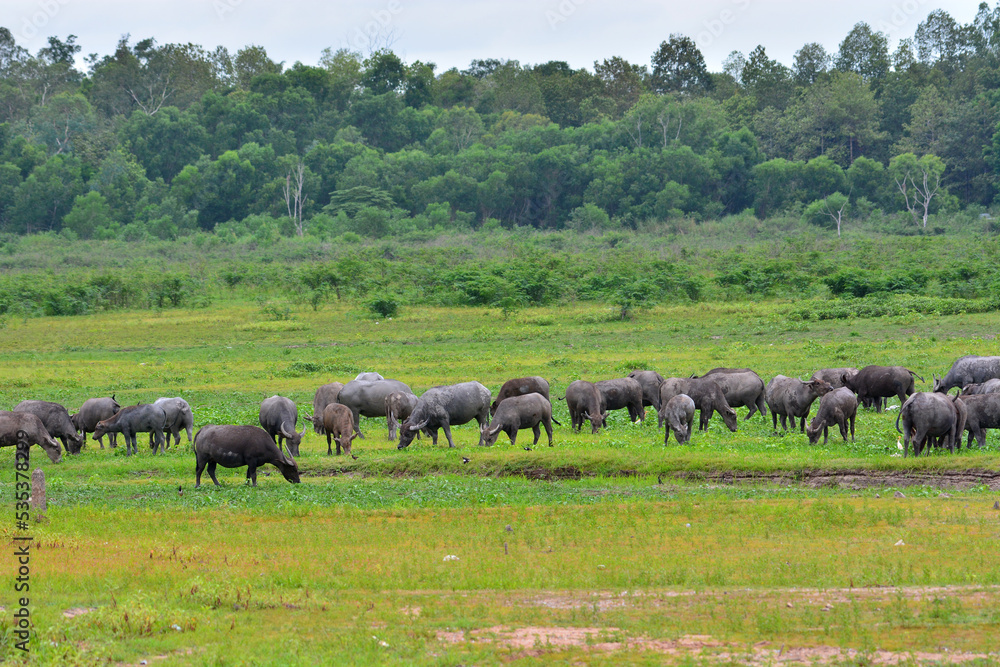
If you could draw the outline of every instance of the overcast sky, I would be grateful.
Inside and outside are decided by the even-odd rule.
[[[248,44],[262,45],[276,62],[316,64],[324,47],[347,48],[367,53],[372,45],[390,45],[406,61],[436,62],[438,73],[454,66],[464,70],[473,58],[518,59],[523,65],[563,59],[573,66],[592,69],[594,61],[617,55],[635,63],[648,65],[653,52],[671,33],[680,32],[695,39],[711,71],[721,71],[722,60],[734,49],[746,54],[762,43],[770,56],[790,66],[794,52],[807,42],[819,42],[832,54],[854,24],[863,21],[890,35],[892,49],[900,38],[912,36],[919,23],[934,9],[944,9],[962,24],[972,21],[978,5],[976,1],[888,0],[842,0],[833,3],[804,0],[700,0],[683,2],[644,0],[509,0],[495,2],[427,0],[355,0],[351,2],[299,0],[1,0],[0,24],[10,29],[19,43],[34,52],[46,44],[46,36],[76,34],[83,53],[109,54],[123,34],[130,33],[133,41],[152,36],[160,43],[192,42],[210,49],[222,44],[233,52]]]

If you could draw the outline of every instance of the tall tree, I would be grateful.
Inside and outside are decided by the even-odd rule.
[[[806,86],[815,83],[820,76],[828,70],[831,58],[823,46],[815,42],[805,44],[795,53],[792,71],[793,80],[797,85]]]
[[[646,87],[647,70],[645,66],[635,65],[617,55],[599,62],[595,61],[594,65],[595,73],[604,85],[604,95],[611,100],[614,108],[615,117],[621,117],[625,111],[635,104]]]
[[[746,90],[756,98],[760,109],[770,106],[780,110],[787,106],[792,92],[791,73],[787,68],[777,61],[768,57],[763,46],[759,44],[750,54],[747,62],[742,71],[742,81]]]
[[[691,38],[675,32],[667,41],[662,42],[652,57],[652,72],[650,83],[652,89],[661,94],[669,92],[696,93],[711,90],[712,81],[707,70],[703,55]]]
[[[856,24],[841,43],[834,61],[836,68],[842,72],[855,72],[878,90],[889,70],[888,36],[882,32],[874,31],[867,23],[861,22]]]
[[[946,166],[938,156],[928,154],[919,158],[911,152],[893,157],[890,161],[889,171],[904,201],[905,207],[911,214],[915,223],[919,225],[922,219],[922,226],[926,228],[933,199],[941,194],[941,181]]]

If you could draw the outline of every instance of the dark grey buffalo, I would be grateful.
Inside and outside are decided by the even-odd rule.
[[[94,436],[97,440],[106,433],[117,432],[122,434],[125,441],[127,456],[137,452],[136,434],[142,432],[150,433],[154,440],[153,451],[155,455],[157,449],[164,452],[164,438],[163,434],[166,424],[166,415],[162,409],[151,404],[139,404],[132,406],[126,406],[110,418],[99,422],[95,427]]]
[[[355,378],[355,380],[360,381],[380,381],[385,379],[382,375],[376,372],[363,372],[358,374]]]
[[[44,427],[51,437],[58,439],[68,454],[76,454],[80,452],[84,439],[78,435],[76,427],[72,421],[66,408],[57,403],[38,400],[25,400],[18,404],[13,411],[33,414],[41,420]]]
[[[831,368],[818,370],[812,374],[811,380],[821,380],[825,382],[835,389],[844,386],[844,376],[853,377],[859,372],[857,368],[853,367],[843,367],[839,368]]]
[[[385,400],[387,424],[388,428],[388,439],[392,441],[397,439],[399,425],[408,418],[416,406],[418,399],[414,394],[402,392],[392,392],[386,396]],[[416,436],[419,438],[419,431]]]
[[[110,418],[122,408],[113,397],[92,398],[85,401],[78,412],[70,417],[77,431],[82,433],[82,444],[86,443],[88,433],[93,433],[98,422]],[[113,432],[109,434],[110,447],[117,447],[117,434]],[[103,450],[104,446],[102,438],[95,438]]]
[[[973,395],[978,395],[996,393],[1000,393],[1000,379],[992,379],[981,383],[974,383],[963,386],[960,394],[964,396]]]
[[[351,444],[356,436],[353,423],[353,416],[347,407],[337,403],[329,403],[324,409],[320,418],[322,422],[328,445],[328,455],[332,455],[332,442],[336,442],[337,456],[341,455],[342,451],[346,454],[351,454]],[[318,419],[314,416],[314,422]]]
[[[604,410],[608,413],[614,410],[627,409],[631,422],[644,421],[645,411],[643,407],[643,391],[639,382],[631,378],[626,377],[599,381],[594,384],[604,397]]]
[[[483,444],[482,429],[489,421],[489,408],[491,400],[491,393],[486,387],[478,382],[474,381],[435,387],[426,391],[419,399],[411,414],[401,425],[398,449],[403,449],[409,445],[417,432],[423,430],[431,435],[433,444],[437,444],[437,433],[439,428],[443,430],[451,448],[455,447],[451,432],[451,426],[464,424],[474,420],[478,422],[480,433],[479,445]]]
[[[552,410],[550,400],[539,393],[531,393],[523,395],[511,396],[500,402],[489,424],[482,428],[482,443],[488,447],[495,443],[501,431],[506,433],[510,439],[511,445],[515,445],[518,430],[531,428],[534,436],[532,447],[536,446],[540,437],[540,425],[545,428],[550,448],[553,440],[552,422],[560,423],[552,418]]]
[[[969,384],[986,382],[987,380],[1000,378],[1000,356],[985,356],[967,355],[956,360],[945,376],[939,379],[934,374],[933,391],[947,393],[952,387],[963,387]]]
[[[629,373],[627,377],[637,380],[642,388],[642,402],[643,406],[652,406],[657,413],[660,411],[661,406],[659,400],[659,387],[665,379],[658,372],[649,370],[636,370]]]
[[[179,446],[181,430],[187,433],[188,443],[192,442],[193,432],[193,412],[187,401],[179,397],[162,397],[152,403],[164,410],[166,418],[165,445],[169,448],[171,435],[173,436],[174,444]]]
[[[340,391],[344,388],[344,384],[339,382],[333,382],[321,386],[317,390],[314,396],[313,404],[314,430],[316,434],[323,435],[323,423],[321,418],[325,407],[331,403],[337,403]]]
[[[209,475],[216,486],[220,485],[215,474],[217,464],[230,469],[247,466],[247,479],[251,481],[253,486],[257,486],[257,468],[265,464],[271,464],[278,468],[286,480],[292,483],[300,483],[298,468],[294,460],[280,451],[267,432],[255,426],[223,425],[206,425],[199,430],[194,439],[194,449],[196,456],[196,488],[200,486],[201,476],[207,465]]]
[[[668,443],[671,431],[680,445],[690,440],[696,406],[694,400],[686,394],[679,394],[670,398],[662,407],[661,416],[666,425],[665,430],[664,445]]]
[[[960,445],[960,439],[965,427],[966,409],[961,400],[939,392],[918,392],[909,397],[903,404],[896,419],[896,429],[903,435],[904,457],[908,456],[910,440],[913,441],[914,456],[918,456],[930,439],[940,438],[941,444],[953,452],[957,441]],[[900,420],[903,424],[903,431],[899,429]]]
[[[796,418],[800,418],[800,432],[804,432],[806,423],[811,406],[815,399],[831,391],[834,387],[820,379],[813,379],[805,382],[798,379],[781,375],[777,375],[769,382],[766,389],[766,395],[767,403],[772,415],[773,427],[776,431],[779,416],[784,431],[787,431],[786,418],[790,419],[792,428],[796,428]]]
[[[290,454],[294,457],[299,455],[299,446],[307,428],[305,425],[301,433],[294,431],[298,420],[297,407],[292,400],[281,396],[275,395],[262,401],[259,412],[259,422],[261,426],[271,437],[280,450],[284,441]]]
[[[593,382],[581,380],[576,380],[567,387],[564,399],[570,414],[571,428],[576,431],[580,430],[585,420],[591,421],[592,433],[596,434],[606,419],[608,414],[604,402],[604,397]]]
[[[855,431],[855,421],[858,403],[853,391],[845,387],[839,387],[821,396],[817,414],[805,429],[810,444],[816,444],[822,431],[824,446],[828,441],[828,430],[831,425],[837,425],[845,442],[847,442],[848,424],[852,442],[854,441]]]
[[[342,388],[338,397],[338,402],[348,407],[352,413],[356,430],[361,438],[365,437],[359,430],[360,416],[371,417],[386,417],[386,407],[385,400],[388,394],[396,391],[413,394],[409,386],[402,382],[390,379],[374,380],[353,380],[349,382]]]
[[[0,447],[17,447],[20,433],[27,445],[40,445],[53,463],[59,463],[62,459],[62,451],[58,442],[48,434],[41,420],[36,415],[25,412],[0,411]]]
[[[727,427],[733,432],[737,431],[738,420],[735,411],[730,407],[722,390],[712,376],[701,378],[666,378],[660,387],[660,401],[663,406],[674,396],[682,394],[688,395],[694,402],[700,414],[699,419],[699,430],[707,430],[711,418],[715,411],[719,413]],[[659,426],[663,427],[663,416],[659,415]]]
[[[1000,393],[987,393],[975,395],[961,395],[960,400],[964,403],[967,412],[965,428],[969,432],[967,446],[971,448],[973,438],[975,438],[977,445],[981,448],[985,446],[986,430],[1000,428]]]
[[[758,410],[765,419],[767,413],[765,384],[759,375],[753,370],[746,368],[714,368],[701,377],[711,377],[720,386],[730,407],[734,409],[741,406],[749,407],[748,413],[744,419],[750,419]]]
[[[547,400],[549,400],[549,382],[540,376],[530,376],[528,377],[510,379],[503,384],[495,400],[491,403],[490,410],[491,415],[495,414],[498,404],[509,397],[537,393],[541,395]]]
[[[899,399],[901,406],[915,390],[914,377],[918,378],[923,381],[921,377],[902,366],[884,366],[870,365],[863,368],[853,377],[843,376],[844,386],[856,392],[859,402],[874,401],[876,412],[881,412],[884,404],[879,399],[895,396]]]

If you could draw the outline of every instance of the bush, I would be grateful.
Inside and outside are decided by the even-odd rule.
[[[395,298],[388,296],[381,296],[370,300],[367,304],[367,308],[373,316],[383,318],[390,318],[395,316],[398,311],[399,305]]]

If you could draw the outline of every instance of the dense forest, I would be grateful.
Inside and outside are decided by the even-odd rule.
[[[676,33],[660,44],[646,65],[612,57],[580,70],[558,61],[526,66],[515,60],[473,60],[468,69],[437,72],[434,63],[404,62],[388,48],[363,54],[327,48],[315,65],[275,63],[259,45],[238,50],[122,38],[113,54],[87,56],[85,73],[75,66],[82,48],[73,36],[52,38],[34,55],[19,45],[10,30],[0,27],[0,231],[11,236],[50,231],[72,238],[168,239],[202,230],[226,240],[353,234],[373,238],[419,233],[520,227],[589,230],[637,229],[674,220],[694,225],[731,216],[791,216],[830,230],[873,219],[894,233],[942,232],[955,212],[988,220],[1000,182],[1000,9],[982,4],[973,22],[963,26],[942,10],[932,12],[892,50],[887,36],[859,22],[833,52],[818,43],[803,44],[789,66],[768,57],[764,45],[727,57],[723,72],[709,72],[694,40]]]

